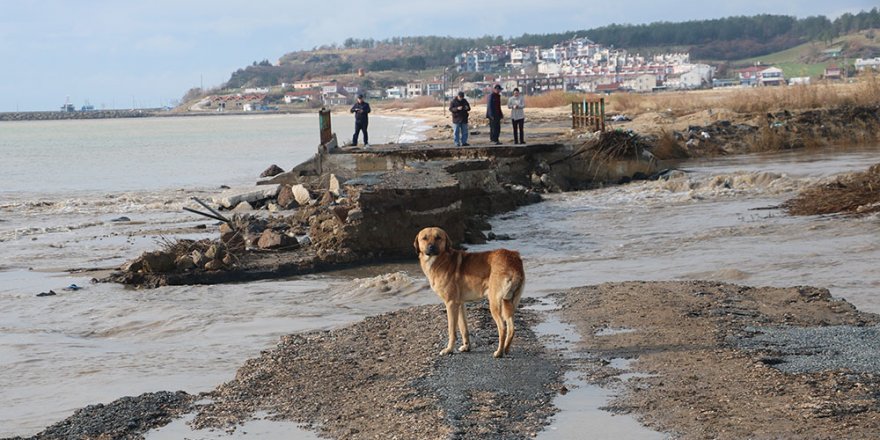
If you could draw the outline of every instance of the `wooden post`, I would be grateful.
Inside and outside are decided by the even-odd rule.
[[[329,109],[321,108],[319,111],[319,120],[320,142],[323,145],[331,141],[332,140],[331,117],[331,112]]]

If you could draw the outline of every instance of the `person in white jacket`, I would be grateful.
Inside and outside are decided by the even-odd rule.
[[[519,88],[513,88],[513,95],[508,100],[507,105],[510,110],[511,108],[511,117],[515,144],[525,144],[524,137],[524,110],[525,105],[524,98],[520,93]]]

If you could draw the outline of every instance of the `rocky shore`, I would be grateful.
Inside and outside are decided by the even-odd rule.
[[[186,413],[193,414],[192,429],[209,427],[233,431],[260,411],[274,419],[294,421],[330,439],[387,438],[410,439],[530,439],[553,419],[555,395],[568,392],[560,378],[570,369],[590,382],[618,390],[607,410],[632,415],[651,428],[680,439],[800,438],[821,439],[872,439],[880,434],[880,346],[876,342],[878,316],[859,312],[847,302],[833,299],[827,290],[808,287],[770,288],[700,281],[611,283],[559,292],[552,297],[560,309],[548,311],[532,310],[536,299],[527,299],[517,318],[518,331],[510,357],[495,360],[491,355],[495,330],[485,305],[470,306],[474,351],[438,357],[445,329],[444,311],[440,305],[409,308],[377,316],[341,329],[284,336],[277,345],[243,364],[234,379],[201,396],[164,392],[124,398],[107,405],[90,406],[31,438],[140,438],[148,431]],[[576,328],[579,341],[571,348],[561,348],[534,333],[533,328],[551,314]]]

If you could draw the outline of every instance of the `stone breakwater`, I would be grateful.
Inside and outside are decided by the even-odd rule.
[[[67,112],[57,111],[35,112],[6,112],[0,113],[0,121],[27,121],[77,119],[127,118],[156,116],[156,112],[152,110],[97,110],[93,111],[83,111]]]

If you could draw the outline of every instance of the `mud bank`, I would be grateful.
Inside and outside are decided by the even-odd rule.
[[[796,438],[825,439],[867,439],[880,437],[880,364],[874,334],[877,330],[878,316],[860,312],[847,302],[833,299],[827,290],[808,287],[777,288],[740,286],[713,282],[626,282],[579,288],[557,295],[563,319],[578,328],[583,338],[579,345],[595,359],[583,366],[583,375],[593,382],[617,387],[622,394],[608,406],[611,411],[632,414],[649,427],[683,439]],[[626,360],[631,378],[622,380],[613,360]],[[872,361],[866,362],[853,352],[861,352]]]
[[[833,299],[827,290],[808,287],[772,288],[699,281],[680,282],[623,282],[576,288],[553,295],[559,311],[530,310],[528,297],[517,315],[517,333],[510,357],[492,358],[496,332],[484,303],[470,306],[474,351],[438,357],[445,339],[445,311],[438,305],[410,308],[375,316],[339,329],[290,335],[241,366],[233,380],[197,397],[179,393],[154,393],[87,408],[32,438],[66,438],[62,433],[87,432],[94,437],[135,438],[188,412],[193,428],[214,428],[232,431],[256,416],[296,422],[328,439],[378,438],[419,439],[477,438],[526,439],[543,430],[556,412],[553,397],[566,391],[562,373],[572,369],[589,381],[616,390],[618,396],[606,407],[610,412],[631,414],[653,429],[681,439],[798,438],[878,438],[880,431],[880,345],[876,341],[880,318],[858,311],[846,301]],[[581,335],[572,353],[550,340],[538,339],[532,329],[551,313],[573,326]],[[153,423],[130,423],[149,418]]]

